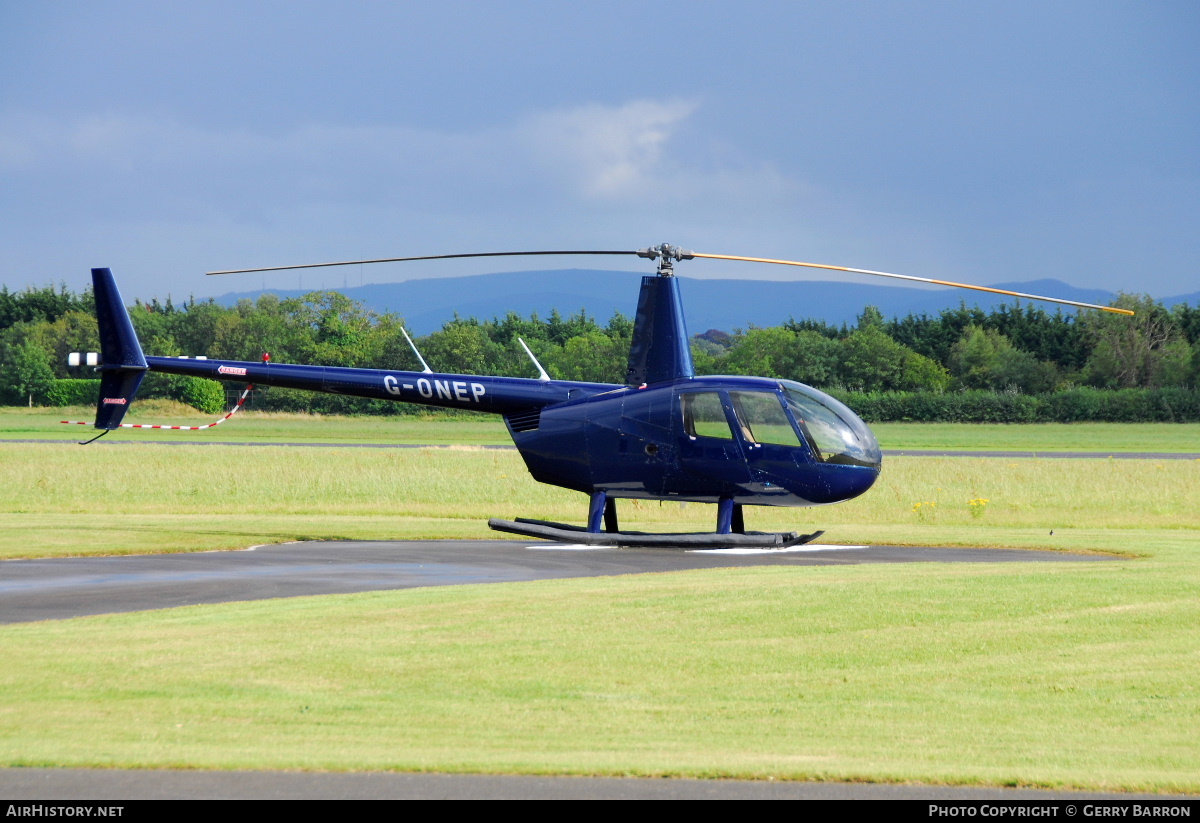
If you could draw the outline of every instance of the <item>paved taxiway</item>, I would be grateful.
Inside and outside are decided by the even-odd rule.
[[[1093,562],[1114,559],[1106,556],[1020,550],[930,548],[926,547],[805,545],[785,550],[697,551],[571,547],[533,541],[485,540],[317,542],[264,546],[249,550],[172,554],[0,561],[0,624],[223,602],[435,586],[643,573],[738,566],[934,562]]]

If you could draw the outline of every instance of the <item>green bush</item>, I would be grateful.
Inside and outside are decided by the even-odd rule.
[[[191,406],[200,411],[211,414],[218,414],[224,411],[226,399],[223,384],[216,381],[184,375],[170,375],[168,397]]]
[[[167,399],[173,396],[175,376],[162,372],[151,371],[145,375],[137,393],[138,399]]]

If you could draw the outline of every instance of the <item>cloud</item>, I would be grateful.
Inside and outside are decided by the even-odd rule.
[[[710,142],[714,130],[696,101],[643,99],[613,105],[591,104],[540,112],[491,127],[450,131],[395,124],[367,125],[315,123],[274,131],[208,127],[146,116],[107,114],[66,119],[0,113],[0,186],[9,195],[0,206],[0,223],[23,250],[26,265],[48,270],[77,268],[80,260],[141,260],[146,270],[193,270],[294,260],[394,255],[398,249],[440,250],[607,245],[630,248],[666,240],[686,245],[785,256],[787,243],[809,245],[829,206],[820,193],[760,160],[743,158],[734,147]]]
[[[704,145],[691,133],[685,146],[681,134],[700,106],[695,101],[673,100],[637,100],[619,105],[595,104],[537,113],[515,123],[471,132],[450,132],[395,125],[345,125],[311,124],[275,133],[205,128],[142,116],[101,115],[60,122],[37,116],[0,115],[0,174],[13,179],[36,178],[42,183],[86,183],[89,188],[115,187],[135,194],[158,215],[164,205],[203,201],[209,207],[252,202],[333,202],[378,205],[415,199],[449,207],[464,199],[478,204],[493,198],[540,197],[543,202],[620,203],[676,192],[683,199],[705,192],[727,196],[775,197],[787,186],[781,175],[766,166],[702,158]]]
[[[578,193],[586,197],[621,197],[648,192],[672,165],[668,150],[670,141],[683,122],[695,112],[698,104],[679,100],[659,101],[641,100],[618,106],[591,105],[536,115],[515,127],[515,137],[529,148],[535,161],[575,184]]]

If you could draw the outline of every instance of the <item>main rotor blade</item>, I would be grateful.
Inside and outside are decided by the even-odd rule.
[[[471,253],[385,258],[214,271],[207,272],[208,276],[239,273],[252,273],[375,263],[496,257],[575,255],[611,255],[634,256],[655,259],[659,256],[681,260],[700,258],[753,262],[813,268],[870,275],[980,291],[1103,311],[1132,316],[1135,312],[1125,309],[989,287],[901,274],[806,262],[741,256],[709,254],[683,250],[665,245],[638,250],[553,250]]]
[[[471,253],[375,259],[265,267],[235,270],[209,271],[206,275],[220,275],[238,273],[252,273],[310,268],[329,267],[374,263],[399,262],[448,259],[518,256],[579,255],[637,255],[638,251],[592,250],[562,250],[560,251],[536,251]]]
[[[922,277],[830,265],[795,261],[692,252],[692,257],[764,263],[815,268],[885,277],[974,290],[1044,301],[1126,315],[1135,315],[1133,311],[1114,307],[1030,294],[1007,290]]]

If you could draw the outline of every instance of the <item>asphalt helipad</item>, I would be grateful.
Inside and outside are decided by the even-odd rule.
[[[806,545],[783,550],[724,550],[616,549],[504,540],[444,541],[316,542],[266,546],[240,551],[0,561],[0,624],[225,602],[420,587],[663,572],[680,570],[768,565],[802,566],[874,563],[945,562],[1097,562],[1113,557],[1027,550],[923,547]]]

